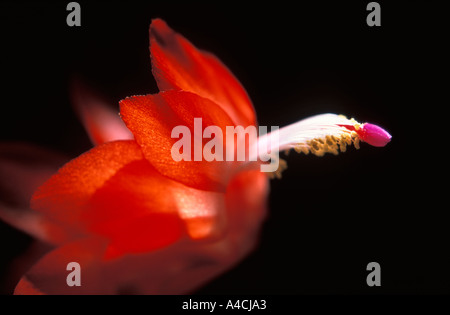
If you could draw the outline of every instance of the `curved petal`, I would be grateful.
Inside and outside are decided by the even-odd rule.
[[[269,187],[269,183],[267,175],[258,171],[247,171],[240,173],[231,180],[225,196],[227,209],[227,228],[220,238],[199,242],[179,242],[159,252],[155,252],[145,255],[124,257],[123,263],[132,266],[134,270],[147,270],[147,272],[135,277],[129,286],[135,293],[168,294],[183,294],[190,293],[236,265],[256,246],[261,225],[266,216]],[[152,270],[159,270],[153,273]]]
[[[182,258],[183,264],[166,270],[165,281],[161,282],[162,285],[156,288],[156,293],[163,294],[184,294],[189,293],[210,281],[224,272],[232,268],[254,249],[257,243],[261,226],[267,214],[267,201],[269,190],[269,181],[267,175],[258,171],[242,171],[233,178],[226,189],[227,227],[225,233],[215,241],[205,242],[189,245],[183,245],[183,249],[172,248],[173,251],[177,250],[177,256]],[[165,261],[174,263],[173,260],[166,259]],[[145,283],[140,282],[143,287],[149,281]],[[171,273],[167,274],[170,269]]]
[[[161,91],[173,90],[182,90],[192,92],[215,102],[226,111],[236,125],[246,127],[250,125],[256,125],[256,115],[250,99],[244,88],[224,64],[212,54],[198,50],[186,39],[169,28],[167,24],[161,19],[154,19],[150,26],[150,49],[152,61],[152,70]]]
[[[106,249],[106,244],[99,239],[93,238],[76,241],[65,245],[50,252],[41,259],[24,275],[15,288],[14,295],[54,295],[109,294],[178,294],[188,292],[210,279],[219,271],[223,271],[227,265],[208,257],[201,245],[191,242],[179,242],[169,247],[153,252],[125,256],[112,260],[103,260],[102,256]],[[67,265],[71,262],[78,262],[81,271],[80,276],[81,286],[67,286],[67,278],[71,271],[67,271]],[[191,271],[195,271],[197,277],[193,278]]]
[[[121,169],[100,188],[96,192],[89,201],[82,218],[83,221],[88,223],[91,231],[100,235],[107,236],[111,241],[107,254],[109,258],[132,252],[137,253],[146,252],[162,248],[171,244],[182,237],[187,233],[193,239],[217,238],[224,234],[225,222],[225,194],[199,190],[185,186],[162,175],[146,160],[132,162]]]
[[[223,194],[199,190],[191,188],[160,174],[143,156],[138,145],[133,141],[119,141],[101,145],[67,164],[55,175],[37,190],[32,200],[32,207],[51,219],[62,223],[62,227],[76,229],[82,234],[95,234],[108,239],[110,243],[106,254],[109,259],[128,253],[137,253],[155,250],[171,244],[186,234],[195,239],[200,239],[217,236],[224,228],[225,202]]]
[[[241,172],[233,178],[228,187],[226,194],[227,216],[229,224],[229,241],[235,244],[239,251],[239,255],[246,255],[253,247],[257,240],[261,226],[267,215],[267,204],[270,187],[267,174],[263,173],[258,170],[251,170]]]
[[[104,252],[106,247],[106,243],[99,239],[85,239],[69,243],[50,252],[42,258],[24,275],[15,288],[14,294],[19,295],[35,295],[52,294],[57,295],[80,294],[88,294],[111,293],[108,289],[109,282],[106,278],[102,277],[103,273],[101,256]],[[80,266],[80,274],[81,286],[68,286],[67,281],[68,275],[72,272],[66,268],[70,262],[77,262]]]
[[[117,140],[129,140],[133,139],[133,135],[126,127],[119,115],[118,110],[114,111],[111,106],[84,84],[78,80],[74,80],[71,89],[71,99],[76,111],[80,117],[87,132],[93,144],[96,145]]]
[[[233,267],[254,248],[261,224],[266,214],[266,200],[268,192],[268,180],[266,175],[256,171],[241,172],[231,181],[226,194],[227,211],[229,224],[227,229],[220,237],[198,242],[183,238],[161,249],[132,255],[126,255],[112,259],[105,259],[105,251],[108,251],[108,245],[99,238],[94,238],[73,242],[51,252],[38,262],[22,279],[16,289],[15,294],[131,294],[185,294],[191,292],[220,274]],[[139,180],[133,184],[138,179],[131,174],[143,169],[141,162],[133,162],[136,166],[131,167],[131,164],[118,172],[111,181],[111,185],[126,173],[128,180],[121,188],[126,188],[128,184],[132,185],[129,190],[139,189],[142,184]],[[79,262],[82,272],[81,287],[68,287],[65,279],[69,273],[66,269],[68,262]],[[171,194],[183,185],[177,183],[175,186],[168,186],[168,194]],[[108,187],[105,193],[112,198],[116,195]],[[151,194],[154,188],[144,184]],[[105,215],[108,209],[103,208]],[[137,203],[142,199],[138,198]],[[160,201],[156,201],[158,206]]]
[[[14,291],[15,296],[16,295],[45,295],[45,293],[39,289],[34,286],[26,276],[25,276],[21,278]]]
[[[26,272],[30,270],[38,261],[48,253],[56,247],[37,241],[32,241],[28,247],[17,256],[8,262],[5,271],[1,285],[2,291],[8,294],[13,293],[15,288],[20,280]]]
[[[86,203],[98,189],[120,169],[133,161],[139,160],[143,158],[140,148],[135,141],[121,141],[106,143],[94,148],[68,163],[46,182],[42,186],[37,189],[32,198],[31,203],[32,208],[41,212],[53,220],[66,224],[75,228],[81,228],[80,211]]]
[[[203,157],[203,145],[211,140],[203,138],[203,130],[209,126],[218,126],[221,130],[221,135],[214,135],[222,145],[222,151],[226,153],[224,137],[226,133],[226,126],[233,126],[233,123],[229,117],[221,108],[211,101],[189,92],[177,91],[169,91],[155,95],[139,96],[131,97],[121,101],[121,114],[128,127],[133,133],[145,156],[161,174],[194,188],[212,191],[225,191],[226,184],[232,175],[232,168],[236,165],[232,162],[216,161],[207,162]],[[191,148],[190,161],[175,161],[172,155],[172,147],[178,142],[178,138],[172,138],[172,131],[179,126],[185,126],[189,128],[188,142]],[[201,118],[201,126],[193,124],[196,118]],[[195,153],[199,148],[199,161],[193,161],[197,158]]]
[[[174,186],[181,185],[159,174],[148,161],[143,159],[131,163],[123,167],[100,188],[95,192],[86,205],[81,218],[88,226],[89,230],[97,234],[107,237],[110,241],[106,258],[112,258],[127,253],[135,253],[151,251],[164,247],[176,241],[185,234],[182,219],[178,216],[177,206],[171,191]]]

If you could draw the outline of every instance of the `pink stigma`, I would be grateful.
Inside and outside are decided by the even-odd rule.
[[[378,126],[368,123],[366,123],[361,126],[361,129],[357,132],[362,141],[366,142],[371,145],[377,147],[383,147],[387,145],[391,140],[392,136],[385,130]]]

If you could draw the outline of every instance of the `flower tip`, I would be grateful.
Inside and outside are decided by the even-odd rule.
[[[150,25],[149,31],[150,37],[151,42],[156,41],[159,45],[163,46],[163,47],[167,45],[167,40],[171,38],[174,34],[172,30],[165,21],[159,18],[154,18],[156,19],[153,19]]]
[[[159,18],[155,18],[151,20],[151,27],[168,27],[166,22],[163,19]]]
[[[387,131],[380,127],[376,125],[368,123],[364,123],[366,124],[362,125],[360,134],[361,140],[373,146],[378,147],[383,147],[385,146],[391,141],[392,137]]]

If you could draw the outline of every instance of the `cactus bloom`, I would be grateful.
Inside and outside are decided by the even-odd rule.
[[[227,68],[214,55],[197,49],[186,39],[169,28],[163,20],[155,19],[150,26],[150,48],[153,73],[160,89],[160,94],[128,97],[120,102],[120,118],[96,103],[89,104],[89,98],[83,98],[83,88],[77,91],[80,114],[96,146],[89,151],[70,161],[35,191],[31,201],[32,213],[39,217],[40,238],[55,246],[22,277],[15,290],[15,294],[118,294],[123,293],[156,294],[177,294],[190,292],[236,264],[248,254],[257,243],[259,230],[266,215],[266,201],[269,191],[268,176],[253,166],[261,162],[205,161],[174,161],[171,155],[171,148],[176,141],[171,136],[172,129],[179,124],[192,127],[193,118],[202,118],[203,127],[216,126],[224,130],[228,126],[257,126],[255,111],[245,89]],[[359,140],[375,146],[384,146],[392,139],[387,132],[373,124],[363,124],[332,113],[309,118],[259,137],[256,144],[267,146],[271,154],[291,149],[320,156],[326,153],[336,154],[352,144],[359,148]],[[81,286],[69,287],[66,282],[67,273],[66,266],[71,262],[77,262],[81,267]],[[286,164],[282,163],[275,175],[279,176]],[[278,142],[270,141],[277,136]]]

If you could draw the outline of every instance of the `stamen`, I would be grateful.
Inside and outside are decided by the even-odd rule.
[[[360,142],[363,141],[375,146],[384,146],[391,140],[391,136],[386,131],[379,127],[371,124],[361,124],[354,119],[347,119],[345,116],[332,114],[324,114],[315,116],[301,121],[260,137],[257,142],[258,147],[267,148],[267,153],[272,154],[293,149],[298,153],[302,153],[306,155],[310,153],[320,157],[324,156],[327,153],[337,155],[341,152],[347,152],[347,146],[353,145],[356,149],[360,149]],[[280,158],[279,169],[270,175],[273,178],[281,178],[281,172],[287,168],[286,162]],[[278,137],[278,141],[271,141],[271,137]]]
[[[334,135],[327,135],[323,138],[317,138],[310,140],[306,142],[306,147],[302,142],[293,148],[298,153],[302,153],[309,154],[309,152],[317,156],[321,157],[328,153],[335,155],[338,155],[340,151],[344,153],[347,149],[347,145],[354,145],[357,150],[361,147],[359,146],[360,140],[358,134],[355,132],[351,132],[351,134],[343,133],[339,138]]]

